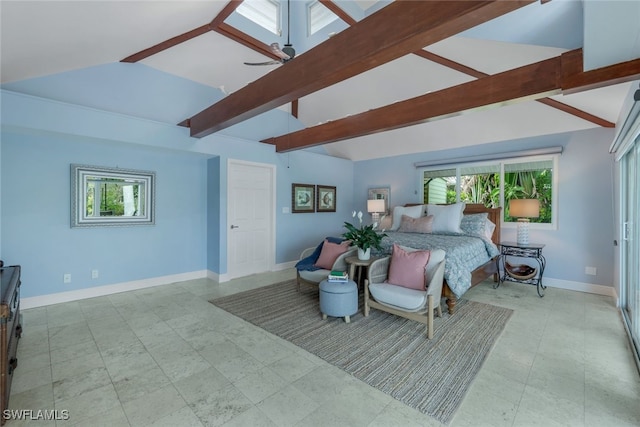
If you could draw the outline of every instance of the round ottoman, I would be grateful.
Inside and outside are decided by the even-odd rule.
[[[323,320],[328,316],[337,317],[343,317],[346,323],[350,323],[350,316],[354,314],[358,311],[358,291],[356,283],[350,280],[346,282],[330,282],[324,279],[319,285],[319,291],[320,309]]]

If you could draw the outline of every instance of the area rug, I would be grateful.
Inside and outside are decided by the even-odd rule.
[[[320,319],[318,289],[303,285],[300,291],[296,290],[295,279],[212,300],[211,303],[269,332],[289,341],[400,401],[446,424],[450,422],[473,380],[512,314],[512,310],[467,300],[459,300],[455,315],[449,315],[443,308],[443,317],[435,320],[433,340],[426,339],[425,325],[373,309],[368,317],[363,316],[361,299],[359,312],[351,317],[351,322],[347,323],[341,318]]]

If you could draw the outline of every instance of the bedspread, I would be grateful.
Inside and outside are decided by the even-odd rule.
[[[450,289],[459,297],[471,287],[471,272],[499,254],[497,247],[488,239],[466,235],[432,234],[392,232],[387,231],[381,243],[382,250],[373,252],[377,255],[391,255],[393,243],[417,249],[442,249],[446,252],[444,277]]]

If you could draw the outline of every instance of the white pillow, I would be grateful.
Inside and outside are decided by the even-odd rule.
[[[432,228],[432,233],[437,233],[441,232],[448,233],[462,233],[460,226],[461,221],[466,204],[464,202],[448,205],[437,205],[427,204],[427,215],[433,215],[434,217]]]
[[[393,211],[392,220],[392,225],[389,231],[395,231],[399,228],[403,214],[413,218],[420,218],[424,213],[424,205],[417,205],[415,206],[408,207],[398,206],[394,207]]]

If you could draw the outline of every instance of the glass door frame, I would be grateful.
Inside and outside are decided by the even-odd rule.
[[[631,149],[621,158],[620,177],[620,218],[621,222],[620,273],[621,310],[626,328],[634,351],[635,361],[640,371],[640,268],[636,261],[640,256],[640,198],[639,194],[640,190],[640,138],[638,138]]]

